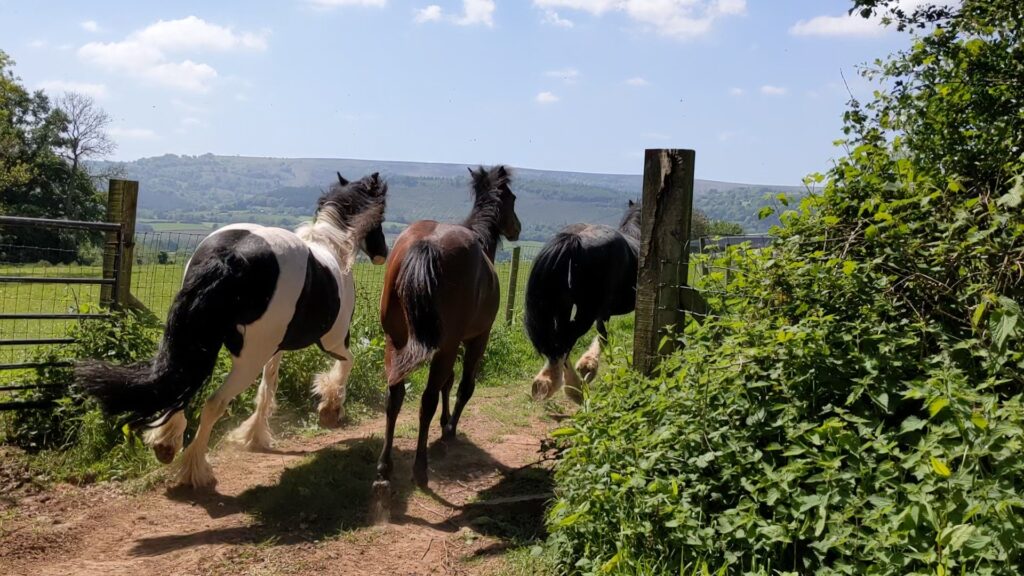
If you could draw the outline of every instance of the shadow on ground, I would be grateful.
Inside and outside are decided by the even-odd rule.
[[[267,545],[283,545],[317,540],[371,525],[372,484],[376,476],[376,461],[383,443],[379,437],[351,439],[313,453],[307,461],[285,470],[277,484],[250,488],[237,496],[228,496],[213,492],[199,493],[189,490],[168,490],[168,497],[203,507],[213,518],[244,512],[256,522],[250,526],[203,530],[187,534],[138,539],[132,552],[138,556],[158,555],[200,545],[261,543]],[[513,543],[533,541],[543,535],[544,499],[505,503],[501,500],[526,494],[551,493],[550,470],[532,468],[510,471],[483,449],[463,437],[448,446],[437,442],[430,450],[431,482],[469,482],[482,477],[502,474],[502,481],[478,495],[480,502],[458,507],[428,489],[424,494],[458,511],[457,516],[430,526],[450,533],[466,525],[479,532]],[[410,498],[415,491],[411,478],[412,452],[396,448],[394,452],[395,470],[392,483],[391,523],[428,523],[406,514]]]
[[[499,542],[477,551],[475,555],[482,556],[500,553],[507,549],[522,547],[546,539],[545,514],[553,496],[553,471],[549,466],[537,465],[506,472],[499,483],[477,495],[477,499],[462,507],[458,515],[449,520],[459,526],[468,525],[477,533],[497,538]]]

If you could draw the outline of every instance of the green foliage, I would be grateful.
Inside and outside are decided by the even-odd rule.
[[[49,99],[40,91],[29,93],[12,73],[13,61],[0,50],[0,213],[23,216],[91,220],[99,219],[102,204],[87,173],[70,168],[57,152],[66,144],[68,118],[59,110],[51,106]],[[12,228],[4,231],[1,244],[36,247],[42,250],[17,249],[8,253],[0,252],[0,257],[6,262],[33,262],[39,260],[70,262],[75,260],[79,244],[99,241],[92,234],[80,231]]]
[[[37,453],[36,466],[59,478],[80,481],[99,479],[120,479],[137,476],[153,466],[155,462],[136,436],[125,431],[112,419],[105,417],[93,402],[71,387],[71,370],[62,366],[38,369],[37,380],[48,387],[28,391],[20,395],[21,400],[55,400],[56,407],[49,410],[27,410],[11,413],[6,426],[6,441]],[[155,351],[158,333],[130,313],[118,313],[108,319],[83,321],[71,330],[70,335],[77,340],[67,350],[72,357],[97,359],[117,363],[130,363],[150,358]]]
[[[961,11],[902,53],[867,72],[892,83],[865,107],[853,102],[846,117],[847,155],[827,174],[822,194],[783,203],[776,244],[761,251],[728,250],[732,274],[706,276],[712,307],[727,314],[687,328],[684,348],[664,362],[655,377],[643,378],[622,364],[611,370],[570,426],[555,432],[568,446],[556,476],[559,499],[549,515],[550,540],[562,571],[591,573],[692,572],[704,564],[737,574],[1020,574],[1024,568],[1024,445],[1024,327],[1019,306],[1024,299],[1024,211],[1020,210],[1024,157],[1021,3],[964,0]]]

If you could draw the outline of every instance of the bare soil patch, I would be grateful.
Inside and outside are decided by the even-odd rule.
[[[48,488],[5,489],[0,500],[0,575],[218,574],[480,574],[500,571],[504,551],[533,543],[543,536],[543,513],[551,491],[551,468],[541,448],[549,430],[557,425],[540,406],[529,403],[526,389],[481,388],[468,407],[458,442],[440,443],[436,421],[431,431],[430,490],[417,490],[411,481],[418,402],[408,402],[401,416],[396,441],[391,523],[379,527],[369,524],[370,492],[381,442],[382,417],[315,436],[281,439],[270,453],[247,453],[226,445],[215,450],[211,459],[219,481],[215,490],[202,492],[173,488],[163,481],[141,493],[131,493],[121,485],[103,484],[81,487],[63,484]],[[11,480],[0,471],[0,488],[15,484]]]

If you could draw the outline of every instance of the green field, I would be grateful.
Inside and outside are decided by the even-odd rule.
[[[215,229],[217,225],[210,222],[195,223],[181,222],[176,222],[161,220],[139,219],[137,224],[150,226],[154,232],[209,232]]]
[[[99,311],[100,286],[84,284],[36,284],[0,283],[0,313],[93,313]],[[175,254],[169,264],[146,263],[133,265],[131,293],[161,320],[165,319],[174,297],[180,287],[187,255]],[[55,338],[65,337],[76,320],[0,320],[0,340]],[[358,261],[354,269],[357,291],[357,312],[364,317],[368,312],[375,318],[383,283],[384,267]],[[0,266],[0,276],[92,278],[101,278],[101,266],[64,265],[52,266],[41,264]],[[40,346],[0,346],[0,364],[15,363],[27,361],[40,352]],[[511,262],[500,262],[496,265],[502,287],[502,305],[498,320],[504,320]],[[515,300],[515,311],[521,314],[529,265],[525,261],[519,270]]]

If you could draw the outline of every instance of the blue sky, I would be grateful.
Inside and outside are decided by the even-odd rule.
[[[856,75],[855,67],[907,45],[907,38],[877,23],[846,17],[847,0],[283,0],[240,2],[180,1],[173,2],[41,1],[0,0],[0,47],[17,61],[15,72],[30,87],[57,93],[68,88],[92,94],[114,119],[112,133],[119,145],[115,158],[125,160],[166,153],[349,158],[467,163],[504,163],[528,168],[614,173],[641,173],[643,149],[674,147],[697,149],[697,177],[750,183],[797,184],[806,173],[825,169],[838,152],[831,143],[840,136],[841,116],[849,96],[841,72],[856,96],[869,97],[872,88]]]

